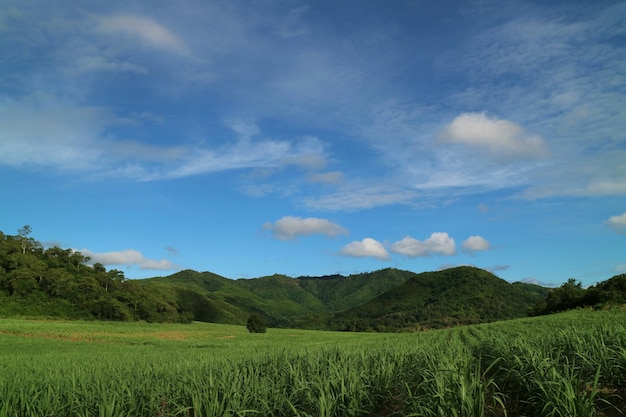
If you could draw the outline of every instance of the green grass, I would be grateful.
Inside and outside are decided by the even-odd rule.
[[[323,332],[269,328],[266,334],[251,334],[242,326],[196,323],[189,325],[132,323],[16,320],[0,320],[0,416],[266,416],[613,416],[623,415],[626,380],[626,310],[606,311],[578,311],[557,315],[418,333],[388,334]]]

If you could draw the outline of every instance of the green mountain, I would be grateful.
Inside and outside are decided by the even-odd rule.
[[[535,285],[518,283],[511,284],[484,270],[463,266],[440,271],[417,274],[403,284],[363,304],[336,315],[330,328],[350,330],[368,330],[373,329],[381,331],[428,328],[494,321],[526,316],[531,312],[535,304],[546,297],[548,290]]]
[[[410,272],[393,269],[387,269],[370,273],[358,274],[345,277],[340,275],[320,277],[306,277],[292,278],[282,275],[275,275],[258,278],[233,280],[208,272],[184,271],[165,277],[147,279],[139,281],[148,289],[159,288],[162,292],[168,287],[170,293],[179,297],[184,311],[192,311],[196,320],[226,323],[244,324],[250,314],[259,314],[272,326],[295,326],[320,327],[320,322],[333,313],[343,311],[366,302],[404,282],[415,274]]]
[[[293,278],[282,275],[276,275],[252,279],[231,280],[208,272],[183,271],[170,276],[141,280],[146,288],[169,287],[171,292],[179,297],[183,310],[193,313],[196,320],[243,324],[250,314],[259,314],[272,326],[299,327],[340,330],[372,330],[387,331],[486,322],[527,316],[535,305],[547,296],[549,290],[536,285],[517,283],[511,284],[484,270],[470,267],[459,267],[446,270],[419,274],[390,268],[374,272],[344,276],[305,277]]]

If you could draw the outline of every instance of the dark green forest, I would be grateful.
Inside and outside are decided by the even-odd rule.
[[[229,279],[209,272],[183,271],[168,276],[137,280],[127,279],[121,270],[109,270],[76,251],[55,246],[46,248],[31,236],[32,228],[25,226],[15,235],[6,235],[0,231],[0,316],[9,317],[13,316],[74,319],[187,323],[193,321],[246,325],[252,315],[269,326],[350,331],[412,331],[502,320],[556,312],[582,307],[603,308],[626,303],[626,274],[619,275],[586,289],[573,278],[558,288],[550,289],[530,284],[506,282],[486,270],[465,266],[432,272],[417,273],[390,268],[363,274],[294,278],[279,274],[251,279]]]
[[[149,290],[137,280],[128,280],[121,271],[113,269],[108,271],[103,265],[97,263],[92,266],[87,265],[89,258],[76,251],[55,246],[44,249],[40,242],[30,236],[32,229],[28,226],[23,226],[14,237],[0,232],[0,314],[4,316],[30,316],[127,321],[140,320],[151,322],[191,322],[194,316],[192,312],[181,309],[177,299],[169,294]]]

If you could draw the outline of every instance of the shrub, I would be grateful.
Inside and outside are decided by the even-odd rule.
[[[247,324],[247,328],[250,333],[266,333],[267,326],[264,319],[258,315],[254,314],[248,318]]]

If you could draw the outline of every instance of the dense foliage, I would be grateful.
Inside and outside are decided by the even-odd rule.
[[[273,327],[293,327],[326,330],[372,331],[395,331],[445,327],[455,325],[486,322],[528,316],[535,304],[547,296],[548,290],[539,286],[519,283],[511,284],[480,268],[460,267],[446,270],[419,274],[390,268],[377,271],[346,276],[300,277],[296,279],[281,275],[276,275],[252,279],[231,280],[208,272],[182,271],[171,276],[142,280],[146,286],[170,285],[179,292],[184,288],[190,289],[204,297],[203,305],[220,306],[210,322],[245,324],[250,314],[262,316]]]
[[[403,283],[416,274],[391,268],[374,272],[345,276],[338,275],[323,277],[301,277],[296,279],[277,274],[258,278],[233,280],[208,272],[200,272],[185,270],[166,277],[160,277],[142,280],[142,284],[149,288],[163,286],[168,286],[178,294],[190,290],[195,293],[194,311],[197,320],[244,325],[251,314],[256,314],[264,318],[270,327],[302,327],[322,329],[327,327],[328,318],[333,314],[359,305]],[[198,309],[214,311],[209,320],[198,318]],[[189,292],[180,296],[189,306]]]
[[[0,321],[0,416],[106,417],[179,416],[374,417],[415,416],[512,417],[531,416],[554,417],[618,417],[626,412],[626,310],[600,311],[582,310],[546,316],[418,333],[392,334],[354,333],[270,329],[264,337],[246,332],[245,327],[198,323],[190,325],[6,320]]]
[[[599,283],[586,289],[582,287],[581,283],[572,278],[562,285],[550,291],[546,299],[538,303],[535,308],[535,314],[539,315],[586,307],[605,308],[617,305],[622,305],[626,303],[626,274],[621,274]]]
[[[107,271],[103,265],[97,263],[92,266],[86,265],[90,258],[83,256],[80,252],[55,246],[46,249],[36,240],[30,236],[31,229],[28,225],[18,230],[18,235],[6,235],[0,232],[0,316],[49,316],[80,319],[165,321],[174,322],[189,322],[193,318],[193,314],[180,308],[177,299],[163,292],[149,291],[137,281],[126,279],[121,271],[115,269]]]
[[[266,333],[267,329],[267,326],[263,318],[258,315],[252,314],[248,319],[246,326],[250,333]]]
[[[441,271],[416,274],[404,283],[364,304],[351,309],[335,316],[330,324],[335,330],[380,331],[415,330],[427,328],[438,328],[503,320],[528,316],[534,304],[546,297],[547,289],[537,286],[519,283],[511,284],[499,278],[487,271],[472,267],[462,266]]]

